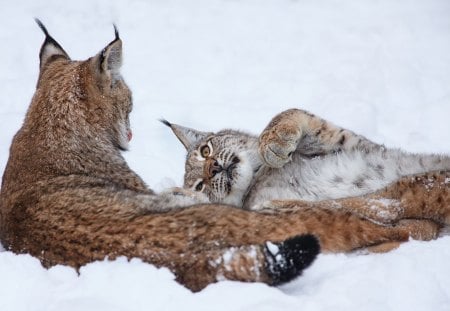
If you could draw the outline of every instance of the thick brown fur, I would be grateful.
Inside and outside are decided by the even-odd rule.
[[[131,93],[116,70],[120,63],[117,53],[121,51],[122,43],[117,35],[115,40],[96,56],[85,61],[72,61],[53,39],[45,41],[41,51],[41,68],[37,88],[22,127],[14,138],[10,151],[10,156],[3,177],[0,199],[0,238],[5,248],[17,253],[28,253],[40,259],[45,266],[63,264],[77,267],[96,260],[113,259],[119,256],[136,257],[160,267],[167,267],[174,272],[178,281],[193,290],[199,290],[221,277],[233,280],[277,283],[267,271],[267,255],[264,245],[267,241],[280,242],[303,233],[314,233],[319,237],[322,249],[329,252],[347,251],[387,242],[407,240],[411,234],[426,239],[434,238],[438,229],[434,223],[416,225],[414,221],[393,226],[381,226],[345,211],[333,210],[327,207],[328,202],[313,204],[297,202],[295,210],[273,214],[256,213],[221,205],[201,205],[178,209],[168,208],[169,198],[153,194],[138,175],[129,169],[120,152],[127,147],[125,139],[129,131],[128,116],[131,109]],[[401,181],[388,188],[385,193],[409,200],[405,188],[411,188],[407,181]],[[223,254],[232,251],[233,255],[228,263],[223,262]],[[424,186],[416,180],[419,189]]]

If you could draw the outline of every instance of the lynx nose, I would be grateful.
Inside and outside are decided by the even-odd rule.
[[[210,158],[206,160],[205,170],[207,171],[205,173],[207,174],[208,178],[212,178],[217,174],[224,170],[223,169],[221,165],[219,164],[217,160]]]

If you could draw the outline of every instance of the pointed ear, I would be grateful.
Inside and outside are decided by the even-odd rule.
[[[58,58],[64,58],[70,61],[70,57],[68,55],[56,40],[53,39],[49,34],[46,28],[40,20],[36,18],[35,20],[38,25],[44,33],[46,37],[44,42],[41,48],[39,56],[40,58],[40,69],[42,70],[43,67],[50,62]]]
[[[114,80],[120,76],[120,68],[122,64],[122,42],[119,36],[118,30],[114,24],[115,35],[115,39],[104,48],[100,53],[95,56],[93,60],[95,64],[101,75],[105,75],[109,77]]]
[[[167,120],[161,119],[160,121],[167,126],[171,128],[173,132],[186,149],[187,150],[188,150],[193,146],[202,140],[206,139],[206,138],[212,134],[213,133],[207,132],[203,132],[199,131],[189,128],[174,124],[169,123]]]

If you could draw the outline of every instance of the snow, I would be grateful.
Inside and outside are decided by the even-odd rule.
[[[279,247],[275,244],[269,241],[267,243],[266,241],[266,246],[269,251],[272,255],[275,255],[279,253]]]
[[[53,36],[74,59],[85,59],[98,52],[114,38],[112,23],[117,23],[124,45],[124,64],[122,73],[133,91],[134,107],[132,122],[134,137],[126,157],[132,167],[156,190],[181,184],[185,153],[182,146],[166,127],[156,120],[162,117],[172,122],[202,130],[217,130],[227,127],[259,133],[276,113],[291,107],[303,108],[378,142],[416,152],[450,153],[450,2],[446,0],[354,0],[350,1],[322,0],[192,0],[149,1],[139,0],[117,1],[97,0],[61,1],[51,0],[39,1],[2,1],[0,13],[1,68],[0,73],[0,171],[5,167],[11,138],[20,126],[34,90],[38,72],[38,52],[44,36],[32,19],[39,16]],[[59,266],[46,270],[30,255],[16,255],[0,249],[0,310],[265,310],[450,310],[450,235],[430,242],[412,241],[387,254],[367,255],[323,255],[297,280],[278,288],[257,284],[222,282],[211,285],[201,292],[193,294],[175,282],[172,273],[135,260],[120,259],[92,263],[82,268],[79,274],[71,268]]]

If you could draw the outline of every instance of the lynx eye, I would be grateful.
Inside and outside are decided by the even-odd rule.
[[[209,156],[210,155],[210,151],[211,151],[209,146],[207,145],[205,145],[200,148],[200,153],[203,158],[205,158]]]
[[[210,157],[213,153],[213,149],[211,141],[209,141],[205,144],[204,144],[197,148],[197,149],[194,154],[195,154],[196,159],[199,161],[205,161],[206,158]]]
[[[199,181],[195,186],[195,188],[194,186],[195,191],[199,191],[200,192],[204,189],[204,185],[203,181]]]

